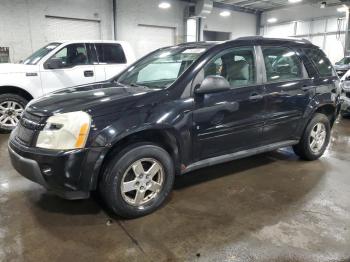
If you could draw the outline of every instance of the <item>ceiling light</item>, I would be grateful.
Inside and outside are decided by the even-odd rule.
[[[160,1],[159,5],[157,6],[162,9],[167,9],[171,7],[171,6],[170,2],[166,1]]]
[[[268,19],[267,20],[268,23],[273,23],[277,22],[277,18],[270,18]]]
[[[337,11],[340,12],[347,12],[348,11],[348,7],[347,6],[344,6],[337,8]]]
[[[231,15],[231,12],[226,10],[221,12],[220,11],[220,16],[227,17]]]
[[[302,2],[302,0],[288,0],[289,3],[297,3]]]

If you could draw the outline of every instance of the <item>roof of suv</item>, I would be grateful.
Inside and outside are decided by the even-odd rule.
[[[123,41],[107,40],[88,40],[84,39],[86,40],[61,40],[55,41],[53,42],[64,44],[62,43],[66,44],[83,43],[116,43],[123,44],[127,42]]]
[[[254,43],[257,44],[280,44],[295,45],[299,45],[311,47],[318,47],[312,44],[309,40],[297,38],[275,38],[271,37],[255,36],[248,36],[246,37],[240,37],[236,39],[225,41],[211,41],[191,42],[183,43],[178,45],[178,46],[187,47],[208,47],[220,44],[227,43],[241,42],[245,42],[248,44]]]

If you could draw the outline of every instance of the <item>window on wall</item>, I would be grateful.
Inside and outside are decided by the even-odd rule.
[[[262,48],[265,64],[267,81],[272,82],[276,81],[291,80],[303,78],[302,68],[302,64],[299,58],[296,53],[292,50],[288,48],[284,47],[264,47]]]
[[[304,49],[305,54],[310,58],[316,67],[318,71],[321,76],[333,76],[336,74],[335,73],[331,64],[329,60],[323,52],[322,50],[318,49]]]
[[[205,77],[210,75],[214,75],[223,76],[233,87],[249,85],[256,83],[256,74],[254,50],[251,46],[247,48],[238,48],[227,51],[215,58],[205,66],[204,71]]]

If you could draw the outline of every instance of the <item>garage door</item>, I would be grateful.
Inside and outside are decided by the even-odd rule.
[[[51,42],[59,40],[81,40],[86,39],[93,40],[97,40],[101,39],[100,22],[92,20],[83,20],[67,18],[50,17],[46,17],[46,23],[45,34],[47,42]]]
[[[138,58],[143,56],[154,50],[162,47],[174,45],[175,43],[175,28],[167,27],[161,27],[145,25],[138,25],[138,38],[136,51]]]

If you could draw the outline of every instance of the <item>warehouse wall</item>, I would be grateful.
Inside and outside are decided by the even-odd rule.
[[[214,8],[212,13],[204,20],[204,30],[212,31],[225,32],[231,32],[231,39],[234,39],[238,37],[245,36],[249,36],[256,35],[256,16],[253,14],[244,13],[240,12],[236,12],[232,11],[231,16],[227,17],[223,17],[218,14],[223,10],[222,9]]]
[[[154,31],[160,34],[166,34],[166,30],[174,30],[174,40],[169,42],[169,44],[174,44],[184,42],[185,28],[185,22],[184,20],[187,3],[180,1],[172,1],[172,6],[168,9],[162,9],[158,8],[159,0],[117,0],[117,36],[118,40],[128,41],[136,51],[137,58],[145,54],[144,45],[148,43],[142,43],[142,40],[150,37],[146,29],[150,29],[153,27]],[[168,43],[164,38],[164,44]],[[157,41],[163,40],[163,39],[157,39]],[[159,46],[154,45],[155,48]]]
[[[101,39],[111,39],[113,35],[112,24],[112,0],[73,0],[75,1],[67,0],[1,0],[0,9],[0,47],[10,47],[10,58],[12,62],[16,62],[27,57],[31,53],[45,44],[47,40],[45,34],[46,20],[46,16],[54,16],[70,18],[86,19],[100,21]]]
[[[264,13],[262,16],[262,26],[260,30],[261,35],[276,37],[297,37],[307,39],[324,50],[332,62],[334,63],[338,61],[344,56],[345,36],[345,14],[338,12],[336,7],[332,7],[320,9],[318,5],[303,5],[285,9],[281,9]],[[272,17],[278,18],[278,22],[273,24],[268,24],[267,19]]]

